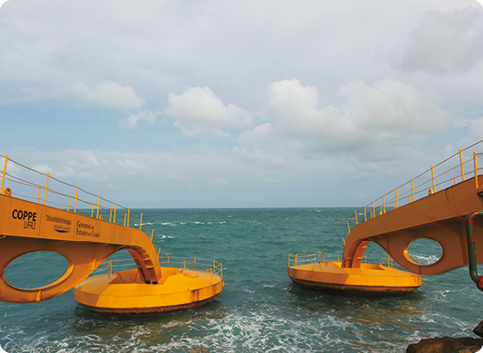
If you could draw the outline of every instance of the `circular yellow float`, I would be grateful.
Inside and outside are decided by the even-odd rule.
[[[329,294],[370,297],[403,296],[415,292],[422,284],[422,280],[421,276],[404,271],[391,267],[387,267],[380,264],[361,264],[361,268],[341,268],[341,262],[325,262],[289,266],[287,269],[288,276],[298,285],[305,288],[325,292]]]
[[[224,282],[221,276],[210,271],[206,271],[161,267],[162,275],[161,280],[156,284],[145,284],[139,277],[138,269],[132,269],[112,274],[99,275],[88,278],[79,283],[74,290],[74,299],[88,309],[101,315],[130,317],[131,316],[146,316],[159,314],[182,309],[192,308],[213,301],[223,288]]]

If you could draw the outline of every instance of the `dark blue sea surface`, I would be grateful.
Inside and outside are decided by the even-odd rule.
[[[331,296],[302,289],[293,284],[286,273],[289,253],[311,254],[320,250],[323,254],[342,254],[344,236],[347,229],[346,221],[353,213],[353,209],[339,208],[314,209],[243,209],[143,210],[145,218],[155,230],[162,255],[213,258],[223,264],[225,288],[215,301],[201,307],[154,317],[135,319],[118,319],[99,316],[88,311],[74,300],[72,290],[50,301],[27,305],[0,303],[0,344],[7,352],[188,352],[197,345],[213,352],[404,352],[407,346],[424,338],[439,336],[472,336],[472,330],[483,318],[481,303],[483,295],[470,279],[467,267],[442,275],[425,277],[423,286],[416,293],[400,298],[366,299]],[[13,263],[7,270],[7,279],[20,287],[27,288],[29,283],[47,276],[61,276],[65,258],[55,256],[44,259],[34,253],[24,262]],[[413,260],[432,262],[439,257],[437,245],[423,243],[418,248],[411,247]],[[366,253],[370,256],[386,256],[376,245],[371,244]],[[114,256],[121,257],[127,254],[122,252]]]

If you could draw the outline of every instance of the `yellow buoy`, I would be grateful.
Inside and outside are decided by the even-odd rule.
[[[288,266],[287,271],[288,275],[295,284],[308,289],[317,290],[331,294],[338,294],[354,296],[374,297],[395,296],[402,296],[415,292],[422,284],[421,276],[393,268],[375,264],[361,264],[361,268],[341,268],[341,262],[330,262],[326,261],[306,264]]]
[[[191,270],[161,267],[162,281],[156,284],[147,284],[140,279],[138,269],[127,270],[113,274],[109,274],[94,276],[84,280],[75,287],[74,294],[74,299],[88,309],[101,315],[131,317],[136,316],[148,316],[178,310],[192,308],[213,301],[223,288],[224,282],[220,275],[198,270]]]

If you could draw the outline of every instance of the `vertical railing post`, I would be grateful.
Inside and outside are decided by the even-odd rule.
[[[49,177],[49,173],[47,173],[47,177],[45,191],[44,200],[43,204],[46,205],[47,195],[48,189]]]
[[[141,230],[142,229],[142,225],[143,213],[141,213],[140,216],[140,225],[139,229]]]
[[[461,169],[462,181],[465,181],[464,167],[463,165],[462,152],[460,148],[459,152],[460,160]]]
[[[5,155],[5,159],[4,166],[2,174],[2,180],[0,188],[0,194],[4,193],[3,192],[5,179],[6,173],[7,163],[8,159],[8,155]]]
[[[78,191],[79,187],[77,185],[76,187],[76,195],[75,200],[74,213],[76,213],[77,209],[78,195]]]
[[[91,211],[91,217],[93,217],[94,212],[94,208],[95,204],[93,201]]]
[[[40,198],[40,196],[41,186],[38,187],[37,203],[38,205]]]
[[[100,195],[98,195],[97,211],[96,218],[99,219],[99,215],[100,201]]]
[[[130,220],[130,208],[128,208],[127,221],[127,225],[129,228]]]
[[[115,202],[114,212],[113,219],[113,223],[116,223],[116,217],[117,207],[117,203]]]
[[[411,179],[411,187],[412,199],[413,203],[415,201],[414,192],[413,179]]]
[[[432,175],[432,181],[433,188],[432,190],[434,194],[436,192],[435,185],[434,171],[434,167],[432,165],[431,169]]]
[[[376,216],[375,209],[375,201],[373,201],[373,218],[377,217]]]
[[[347,221],[348,230],[349,234],[351,231],[349,221]]]
[[[385,200],[385,195],[382,196],[383,200],[383,213],[385,214],[386,213]]]
[[[477,166],[477,154],[478,153],[474,152],[474,162],[475,176],[476,188],[478,191],[478,174],[477,169],[478,171]]]
[[[154,229],[152,229],[152,234],[150,240],[152,241],[154,237]]]
[[[357,210],[354,211],[355,215],[356,225],[358,224],[357,211]]]
[[[367,221],[367,217],[366,204],[364,207],[364,211],[365,221]]]
[[[398,208],[398,199],[397,186],[395,189],[395,208]]]
[[[70,208],[70,203],[71,197],[69,194],[67,209],[68,212]]]
[[[109,222],[112,222],[112,208],[110,208],[110,215]]]

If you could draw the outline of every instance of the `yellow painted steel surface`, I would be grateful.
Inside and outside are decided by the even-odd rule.
[[[197,306],[213,300],[222,290],[224,286],[222,264],[209,260],[209,266],[193,257],[193,263],[182,262],[179,268],[170,267],[170,257],[166,257],[168,267],[161,267],[159,253],[153,243],[154,229],[149,237],[143,230],[143,216],[141,212],[136,228],[130,226],[133,212],[128,208],[126,213],[120,212],[118,203],[111,203],[114,207],[107,208],[100,203],[109,201],[51,177],[47,173],[45,186],[38,185],[7,173],[7,162],[12,162],[28,171],[42,174],[12,161],[6,156],[0,156],[5,158],[0,187],[0,301],[15,303],[31,303],[44,301],[55,297],[75,287],[74,296],[85,307],[98,313],[112,315],[148,315]],[[54,282],[39,288],[18,288],[7,282],[5,275],[8,266],[16,259],[28,254],[41,251],[56,252],[67,259],[68,267],[64,275]],[[128,250],[136,265],[134,269],[87,278],[109,256],[122,249]],[[10,187],[4,188],[6,181],[35,189],[37,203],[23,199],[36,199],[31,196],[13,197]],[[75,197],[50,189],[49,180],[75,189]],[[48,206],[47,199],[49,195],[56,200],[49,203],[59,206],[58,198],[67,198],[66,209]],[[79,198],[79,190],[88,197],[95,196],[95,202]],[[193,270],[187,269],[187,265],[195,266]],[[82,203],[84,208],[78,208],[78,203]],[[112,270],[112,261],[108,267]],[[31,272],[35,271],[34,263]]]
[[[465,227],[465,216],[473,211],[483,209],[482,190],[475,187],[476,182],[473,177],[447,188],[405,205],[367,221],[357,224],[349,233],[343,253],[343,266],[349,268],[359,268],[367,245],[372,241],[378,244],[402,267],[411,272],[423,275],[441,274],[462,266],[468,265],[468,251]],[[420,265],[410,258],[408,247],[411,242],[424,237],[440,243],[442,250],[442,257],[433,264],[425,265]],[[483,263],[483,219],[474,219],[474,231],[476,242],[477,263]],[[478,184],[483,186],[483,176],[479,176]]]
[[[350,221],[347,222],[349,233],[344,243],[342,262],[323,263],[315,261],[315,255],[305,255],[314,258],[313,264],[298,264],[298,254],[294,258],[294,265],[291,266],[289,254],[289,265],[287,272],[294,282],[302,285],[328,287],[343,289],[355,286],[366,286],[368,290],[375,287],[386,288],[397,286],[405,287],[405,281],[416,281],[412,287],[417,288],[417,281],[421,281],[420,275],[430,275],[441,274],[462,266],[469,265],[469,242],[476,247],[476,263],[483,263],[483,219],[479,217],[471,217],[471,227],[474,238],[468,239],[466,227],[468,215],[480,214],[483,209],[483,176],[478,174],[477,158],[483,154],[472,151],[473,159],[464,162],[461,150],[437,165],[441,173],[436,176],[434,167],[403,185],[393,190],[394,198],[388,202],[387,194],[378,199],[378,206],[375,201],[354,212],[353,220],[355,224],[351,230]],[[412,259],[408,251],[409,245],[417,239],[429,239],[435,241],[441,246],[442,256],[432,264],[422,265]],[[418,276],[394,269],[386,268],[382,271],[362,263],[365,251],[370,242],[378,243],[392,259],[405,269]],[[472,163],[474,177],[465,177],[464,166],[468,162]],[[442,166],[448,166],[447,162],[459,156],[459,165],[441,171]],[[482,140],[465,149],[465,151],[483,142]],[[430,174],[430,180],[424,179],[424,175]],[[414,183],[415,179],[418,183],[415,189]],[[423,197],[415,198],[423,192]],[[443,185],[442,190],[435,191]]]
[[[30,303],[48,300],[69,290],[89,275],[108,257],[121,249],[126,249],[134,259],[139,271],[142,280],[147,283],[156,283],[161,279],[162,275],[156,251],[151,241],[145,233],[138,229],[124,226],[94,218],[50,207],[5,195],[0,195],[0,300],[15,303]],[[53,283],[41,288],[29,289],[17,288],[9,284],[5,278],[5,270],[12,261],[23,255],[39,251],[51,251],[63,255],[68,261],[68,269],[62,277]],[[33,272],[36,266],[32,266]]]
[[[305,287],[337,293],[348,293],[356,295],[376,296],[403,295],[411,293],[415,291],[421,286],[422,282],[421,276],[413,274],[390,267],[373,264],[361,264],[361,268],[342,268],[340,262],[330,262],[327,261],[323,262],[289,266],[287,269],[288,276],[296,283]]]
[[[206,271],[169,268],[162,267],[163,281],[155,285],[148,285],[139,280],[136,269],[119,272],[112,275],[107,274],[92,277],[83,281],[75,287],[74,298],[90,310],[103,314],[125,316],[147,315],[194,307],[213,300],[222,291],[224,283],[221,277]]]

